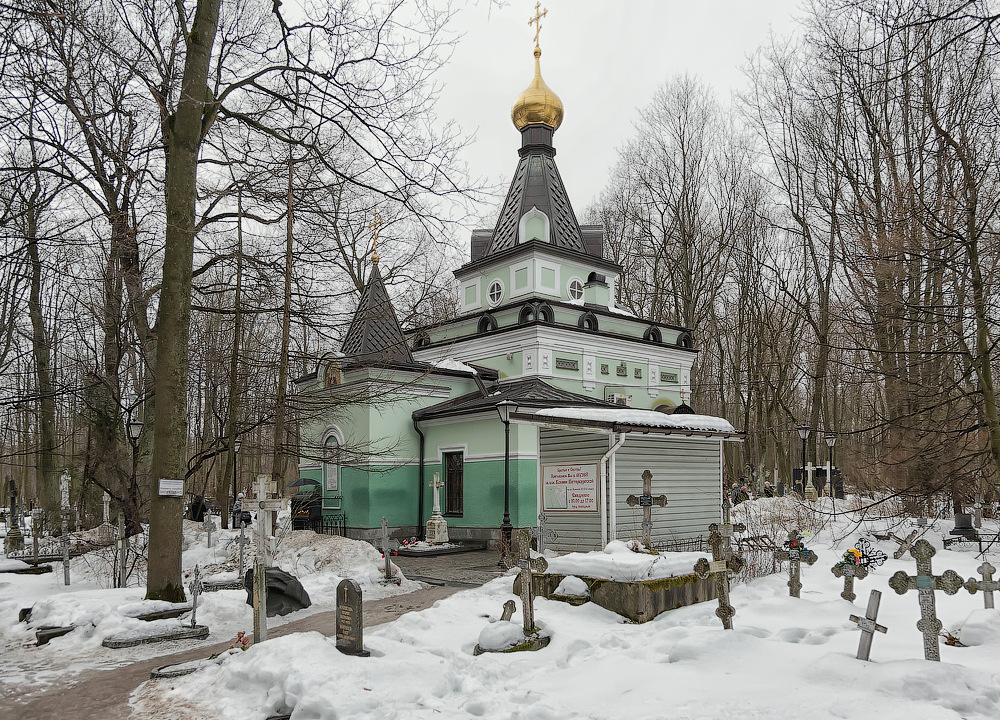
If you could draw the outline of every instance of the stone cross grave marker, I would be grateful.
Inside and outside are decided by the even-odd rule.
[[[814,474],[816,469],[811,462],[806,465],[807,476],[804,479],[805,485],[803,489],[803,495],[806,500],[812,502],[816,502],[818,499],[818,494],[814,482]]]
[[[976,496],[975,501],[972,506],[973,510],[973,524],[976,529],[982,529],[982,511],[984,506],[982,493],[977,493]]]
[[[390,557],[389,536],[387,517],[383,516],[381,522],[381,548],[384,560],[384,580],[390,582],[394,582]]]
[[[745,532],[746,526],[740,522],[734,525],[727,523],[720,525],[714,523],[709,526],[709,542],[712,549],[713,561],[709,562],[704,558],[699,559],[693,569],[702,579],[714,574],[714,582],[719,604],[715,614],[721,619],[725,629],[732,629],[732,618],[736,612],[729,602],[729,574],[741,571],[744,564],[742,557],[733,553],[730,540],[735,532]]]
[[[203,592],[204,585],[202,580],[199,566],[197,564],[193,572],[189,586],[192,597],[192,605],[191,628],[196,627],[196,615],[199,595]]]
[[[359,657],[369,657],[370,653],[363,648],[362,592],[358,583],[351,579],[343,579],[337,587],[337,608],[336,647],[342,653]]]
[[[502,614],[500,619],[505,622],[510,620],[514,613],[516,609],[516,603],[512,600],[507,600],[504,604]]]
[[[239,537],[234,541],[237,545],[238,549],[238,578],[243,581],[244,575],[245,562],[244,559],[244,552],[245,546],[249,545],[252,541],[245,535],[245,526],[243,523],[239,523],[240,531]]]
[[[539,553],[544,552],[544,544],[549,541],[553,541],[557,539],[558,535],[555,531],[545,527],[547,516],[543,511],[538,514],[538,524],[537,528],[530,528],[531,535],[536,541],[537,549]]]
[[[899,547],[893,553],[894,559],[899,559],[907,552],[911,549],[918,533],[918,530],[913,530],[904,538],[900,538],[893,533],[888,534],[890,538],[897,542]]]
[[[447,543],[449,539],[447,525],[446,521],[441,513],[439,489],[445,485],[440,479],[440,473],[434,472],[432,482],[428,485],[432,488],[433,496],[433,500],[432,513],[426,525],[426,536],[427,542],[434,544]]]
[[[215,528],[212,515],[210,512],[206,512],[203,521],[203,528],[207,534],[207,547],[212,549],[212,533]]]
[[[909,553],[917,562],[917,576],[909,576],[903,571],[899,571],[890,578],[889,585],[896,593],[901,595],[912,589],[918,589],[918,600],[921,612],[921,618],[917,623],[917,627],[923,634],[925,660],[940,661],[939,634],[943,626],[936,614],[934,590],[942,590],[949,595],[954,595],[963,585],[963,579],[952,570],[947,570],[939,576],[932,575],[931,559],[936,553],[936,549],[924,539],[919,539]]]
[[[527,528],[520,528],[516,532],[517,564],[520,569],[520,596],[522,601],[523,623],[523,630],[526,637],[534,634],[538,631],[535,625],[533,608],[534,592],[532,578],[532,572],[544,572],[549,565],[544,558],[531,558],[531,535]]]
[[[876,620],[882,592],[872,589],[865,616],[863,618],[853,614],[848,618],[857,624],[862,633],[856,658],[863,660],[869,660],[872,642],[875,631],[886,633],[888,628],[877,623]]]
[[[986,560],[976,569],[982,577],[982,581],[973,577],[968,579],[964,585],[967,591],[973,594],[980,589],[984,594],[984,599],[985,609],[994,609],[994,601],[993,592],[1000,590],[1000,581],[994,580],[992,575],[997,569]]]
[[[866,567],[862,565],[855,564],[849,561],[842,561],[834,565],[830,570],[836,577],[844,579],[844,588],[840,596],[851,603],[856,597],[854,590],[854,583],[855,579],[862,580],[868,576],[868,571]]]
[[[782,562],[786,560],[789,562],[789,580],[787,584],[789,588],[789,596],[798,598],[802,587],[800,565],[802,561],[810,565],[814,564],[818,558],[816,554],[808,550],[803,553],[804,546],[801,541],[802,537],[798,530],[793,530],[788,533],[787,549],[774,551],[774,556],[777,561]]]
[[[631,507],[640,506],[643,512],[643,520],[641,525],[643,533],[643,543],[647,548],[651,548],[652,526],[652,507],[655,505],[661,508],[665,507],[668,503],[666,495],[662,494],[655,497],[652,494],[652,473],[647,469],[642,473],[643,487],[643,493],[638,496],[631,494],[626,498],[626,503]]]

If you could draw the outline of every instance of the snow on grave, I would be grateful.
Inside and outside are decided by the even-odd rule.
[[[647,622],[665,611],[717,598],[712,580],[699,578],[692,569],[700,558],[709,558],[704,552],[679,552],[650,553],[638,542],[615,541],[609,542],[603,551],[568,554],[550,559],[546,573],[533,575],[534,591],[540,597],[562,600],[557,589],[567,576],[576,576],[586,584],[592,602],[638,623]],[[515,582],[515,592],[519,591],[519,577]]]

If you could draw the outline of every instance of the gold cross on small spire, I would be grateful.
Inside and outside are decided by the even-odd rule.
[[[541,27],[541,19],[547,15],[547,9],[543,10],[540,10],[540,2],[536,2],[536,15],[528,21],[528,25],[536,25],[535,37],[534,37],[536,48],[539,48],[539,35]]]
[[[376,264],[380,261],[377,252],[377,241],[379,233],[379,228],[382,224],[382,220],[376,208],[373,212],[373,220],[368,226],[372,231],[373,242],[372,245],[372,262]]]

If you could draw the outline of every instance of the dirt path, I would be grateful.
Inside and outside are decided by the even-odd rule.
[[[0,700],[0,718],[14,720],[129,720],[131,713],[127,700],[138,685],[149,679],[150,671],[156,667],[210,656],[228,648],[231,640],[225,642],[167,655],[108,670],[93,670],[74,676],[70,684],[62,685],[23,701],[11,698]],[[364,626],[371,627],[391,621],[408,612],[422,610],[458,591],[460,587],[430,586],[412,593],[364,603]],[[336,611],[327,611],[285,624],[268,633],[271,638],[298,632],[315,631],[328,636],[335,634],[336,622]]]

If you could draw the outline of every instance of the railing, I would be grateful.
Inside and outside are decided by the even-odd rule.
[[[306,520],[297,519],[293,520],[293,529],[300,529],[311,530],[319,534],[345,536],[346,530],[346,515],[341,513],[320,518],[314,518]]]

